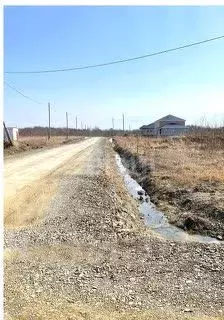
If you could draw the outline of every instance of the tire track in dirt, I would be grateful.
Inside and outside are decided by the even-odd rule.
[[[10,164],[5,166],[5,183],[4,220],[6,228],[14,228],[23,227],[37,222],[42,217],[49,202],[57,189],[60,179],[63,175],[71,173],[77,170],[81,170],[83,160],[89,155],[97,139],[89,139],[89,140],[76,145],[64,146],[55,150],[46,150],[43,155],[39,153],[30,157],[26,157],[21,160],[10,161]],[[32,166],[31,169],[26,166]]]

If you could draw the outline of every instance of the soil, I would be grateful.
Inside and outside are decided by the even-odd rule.
[[[121,147],[115,141],[115,150],[119,153],[123,160],[124,164],[130,171],[131,176],[145,189],[150,196],[151,201],[162,211],[165,213],[169,220],[169,222],[191,233],[198,233],[215,237],[220,240],[224,239],[224,187],[223,183],[214,181],[215,182],[206,181],[197,186],[192,187],[174,187],[169,181],[169,177],[164,176],[160,177],[157,177],[153,175],[149,164],[144,162],[137,156],[126,150]]]
[[[4,261],[5,279],[5,319],[59,319],[82,320],[86,319],[101,320],[192,319],[223,319],[224,307],[224,272],[223,267],[224,247],[219,244],[181,243],[161,239],[144,226],[138,210],[137,203],[128,193],[118,172],[112,145],[107,139],[99,138],[90,147],[73,157],[54,172],[56,178],[60,177],[60,183],[39,220],[28,226],[5,229],[5,257]],[[41,178],[47,183],[50,175]],[[30,199],[31,204],[36,199]]]

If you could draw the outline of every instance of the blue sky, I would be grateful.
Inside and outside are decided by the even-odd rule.
[[[120,128],[122,124],[121,117],[125,113],[127,127],[136,128],[168,114],[173,114],[186,119],[188,124],[199,122],[204,115],[209,121],[218,122],[224,121],[224,38],[207,44],[132,62],[100,68],[50,74],[5,74],[5,80],[27,95],[43,103],[36,104],[19,95],[8,87],[4,88],[4,118],[8,126],[23,126],[47,125],[47,104],[50,100],[52,107],[52,126],[65,126],[65,112],[69,112],[69,122],[71,127],[75,127],[75,117],[78,116],[79,126],[81,121],[89,126],[111,127],[111,118],[115,118],[115,127]],[[224,7],[178,7],[168,6],[129,7],[47,6],[11,7],[7,6],[4,10],[4,71],[27,71],[32,70],[66,68],[100,63],[142,55],[218,36],[224,35]]]

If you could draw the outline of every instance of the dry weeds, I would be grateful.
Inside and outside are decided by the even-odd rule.
[[[224,149],[219,148],[215,148],[212,150],[209,148],[206,149],[202,143],[198,142],[194,142],[189,139],[185,139],[179,138],[175,139],[140,137],[118,137],[116,140],[120,146],[129,151],[140,156],[144,162],[148,162],[152,169],[152,174],[156,177],[166,179],[176,186],[182,186],[189,187],[204,182],[224,182]]]
[[[45,136],[20,136],[19,139],[19,143],[26,143],[33,146],[40,146],[51,145],[60,144],[68,140],[66,138],[65,136],[53,136],[49,139]],[[69,140],[75,140],[81,137],[70,137]]]
[[[224,142],[223,136],[219,134],[215,135],[212,130],[210,136],[207,132],[204,136],[200,132],[194,135],[192,134],[186,137],[172,138],[128,137],[118,137],[116,140],[121,149],[130,151],[125,153],[129,164],[130,153],[135,155],[139,158],[142,168],[149,166],[150,170],[139,181],[144,181],[144,186],[150,195],[151,199],[161,210],[165,212],[171,222],[182,228],[195,232],[213,236],[219,239],[224,238],[224,217],[223,215],[224,203],[223,193],[224,189]],[[140,169],[141,175],[145,173]]]
[[[18,153],[31,150],[34,149],[38,149],[56,147],[66,143],[75,143],[85,138],[78,136],[72,136],[68,139],[64,136],[52,136],[50,140],[45,136],[20,136],[18,141],[15,141],[13,146],[12,147],[8,146],[9,147],[5,146],[5,150],[4,152],[5,156],[9,156]]]

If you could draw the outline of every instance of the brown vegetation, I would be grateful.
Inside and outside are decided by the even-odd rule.
[[[148,189],[153,201],[166,211],[171,221],[185,228],[185,220],[189,221],[189,216],[193,220],[191,228],[196,231],[213,235],[222,234],[224,237],[224,229],[223,225],[224,217],[224,130],[207,129],[209,130],[200,130],[192,132],[187,137],[171,138],[129,137],[117,137],[116,141],[119,147],[123,150],[129,151],[133,155],[137,156],[140,162],[150,167],[150,183],[148,183]]]
[[[4,145],[4,152],[5,156],[13,155],[14,154],[35,149],[49,148],[58,146],[62,144],[69,143],[74,143],[79,141],[83,139],[83,137],[77,136],[73,136],[68,138],[67,140],[65,136],[53,136],[49,139],[45,136],[20,136],[18,141],[14,141],[13,146],[11,146],[7,144]]]

